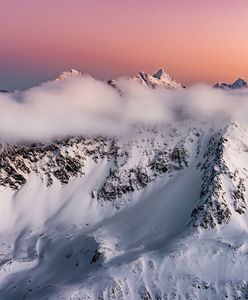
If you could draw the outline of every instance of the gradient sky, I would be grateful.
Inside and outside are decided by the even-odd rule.
[[[187,85],[192,83],[199,82],[233,81],[238,75],[248,80],[248,0],[86,0],[1,0],[0,19],[0,89],[8,89],[23,88],[54,77],[63,70],[75,68],[101,78],[123,74],[132,75],[141,70],[153,72],[162,67],[177,79]]]

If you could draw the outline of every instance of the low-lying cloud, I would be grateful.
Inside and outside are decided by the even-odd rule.
[[[114,88],[103,82],[96,80],[89,76],[59,81],[49,82],[37,87],[32,88],[26,91],[7,94],[0,94],[0,140],[39,140],[78,135],[119,135],[127,133],[134,124],[156,125],[162,123],[171,123],[180,118],[190,118],[200,120],[208,120],[224,116],[230,118],[247,120],[246,112],[248,108],[248,93],[247,89],[240,91],[224,91],[205,86],[196,86],[178,91],[162,88],[150,89],[136,82],[125,79],[120,79],[118,85],[122,92],[122,97]]]

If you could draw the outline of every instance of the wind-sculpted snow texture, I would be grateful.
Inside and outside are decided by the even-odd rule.
[[[214,124],[189,120],[180,120],[171,125],[147,126],[134,126],[130,133],[121,137],[90,136],[72,137],[40,143],[2,143],[0,149],[0,235],[1,239],[0,268],[0,299],[7,299],[147,299],[248,299],[248,287],[247,199],[248,173],[248,136],[246,128],[242,124],[229,122]]]

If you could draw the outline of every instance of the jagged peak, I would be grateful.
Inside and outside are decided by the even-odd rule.
[[[155,78],[159,80],[160,80],[165,77],[172,77],[166,73],[163,68],[159,69],[153,76]]]
[[[248,87],[247,83],[243,78],[239,77],[239,78],[232,83],[233,84],[224,83],[220,83],[220,82],[214,85],[214,88],[227,89],[235,89],[246,88]]]
[[[157,86],[159,86],[171,89],[180,89],[184,87],[182,84],[176,81],[168,74],[161,68],[156,73],[152,75],[143,71],[140,71],[137,76],[136,76],[132,79],[140,81],[143,84],[153,88]]]
[[[237,79],[232,85],[233,88],[238,88],[247,87],[247,85],[246,81],[242,78],[241,77]]]

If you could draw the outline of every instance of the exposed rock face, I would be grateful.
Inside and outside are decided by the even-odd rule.
[[[84,166],[85,160],[89,157],[96,162],[100,159],[106,158],[110,158],[114,156],[113,142],[106,138],[98,137],[93,138],[71,138],[56,142],[47,145],[38,143],[37,144],[17,145],[1,145],[0,161],[1,169],[0,185],[17,190],[26,182],[26,176],[28,180],[28,174],[33,173],[37,174],[41,180],[46,182],[47,186],[51,185],[56,178],[61,184],[67,184],[72,177],[80,176],[84,175]]]
[[[110,163],[107,170],[108,174],[100,186],[90,192],[92,199],[96,198],[103,206],[105,202],[111,202],[116,208],[120,208],[125,203],[130,201],[134,192],[141,190],[150,185],[161,177],[175,176],[179,172],[190,166],[190,161],[195,160],[201,173],[202,188],[199,197],[199,203],[192,212],[192,224],[196,227],[211,228],[229,223],[233,213],[243,214],[247,211],[246,194],[246,178],[241,176],[239,170],[231,171],[225,159],[226,146],[228,139],[227,128],[211,135],[207,140],[205,149],[201,144],[202,136],[193,129],[190,134],[194,139],[184,136],[173,127],[164,135],[158,130],[154,128],[147,129],[151,132],[146,136],[146,130],[137,129],[137,138],[126,142],[114,138],[94,137],[69,138],[46,145],[42,144],[10,145],[2,144],[0,155],[0,186],[18,190],[27,182],[32,174],[36,174],[48,187],[53,185],[54,181],[58,181],[62,185],[68,184],[72,178],[87,176],[87,162],[91,161],[98,164],[106,160]],[[137,150],[140,161],[139,163],[129,162],[134,160],[134,154]],[[190,144],[194,144],[195,153],[187,149]],[[225,185],[227,179],[232,188],[229,192]]]
[[[216,134],[209,139],[208,148],[204,155],[204,161],[201,167],[202,175],[202,185],[200,205],[192,211],[192,221],[195,227],[199,226],[205,228],[213,228],[219,225],[223,225],[229,223],[233,214],[237,213],[242,214],[247,211],[247,205],[245,193],[247,184],[247,172],[245,168],[237,169],[230,165],[228,152],[232,146],[233,148],[236,142],[239,146],[238,140],[233,143],[231,139],[230,133],[237,132],[237,125],[234,124]]]
[[[114,203],[118,200],[121,200],[125,196],[130,197],[132,192],[145,188],[149,184],[156,180],[157,177],[165,175],[166,173],[168,174],[174,171],[179,171],[187,166],[187,154],[184,148],[179,148],[175,147],[172,151],[168,152],[165,151],[156,153],[149,163],[144,166],[138,166],[135,168],[126,168],[125,165],[119,169],[111,170],[109,175],[101,188],[98,192],[97,196],[98,200],[111,201]]]
[[[201,168],[202,174],[202,179],[201,202],[203,203],[193,210],[192,214],[192,218],[194,226],[200,226],[204,228],[212,227],[213,229],[217,224],[222,225],[226,223],[230,220],[231,216],[231,212],[229,208],[225,199],[225,192],[222,185],[223,174],[228,173],[228,169],[225,164],[223,157],[224,145],[225,141],[221,133],[210,138],[207,151],[204,155],[205,160]]]
[[[235,89],[246,88],[248,87],[248,86],[245,80],[241,78],[237,79],[231,86],[231,88]]]
[[[131,194],[135,191],[145,188],[149,184],[165,174],[176,172],[188,166],[187,159],[188,155],[185,149],[183,140],[173,148],[167,147],[163,144],[163,150],[156,149],[156,143],[162,143],[159,132],[155,129],[151,127],[150,134],[146,139],[142,137],[142,131],[137,129],[139,141],[134,140],[124,143],[114,138],[99,137],[91,138],[84,137],[80,138],[70,138],[48,144],[37,143],[22,145],[16,145],[2,144],[0,155],[0,185],[15,190],[19,190],[27,181],[32,174],[38,175],[41,181],[45,182],[48,187],[54,184],[54,180],[59,181],[61,185],[68,184],[73,177],[84,176],[87,171],[85,165],[88,160],[92,161],[97,164],[105,160],[109,161],[111,165],[108,170],[109,174],[100,188],[96,191],[91,192],[92,198],[96,197],[101,203],[109,201],[119,208],[119,202],[130,201]],[[146,161],[141,164],[129,166],[128,162],[133,157],[132,153],[137,148]],[[172,138],[174,133],[172,129]]]

